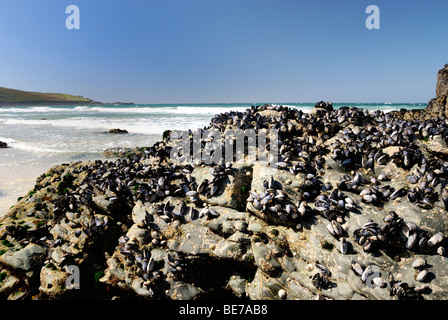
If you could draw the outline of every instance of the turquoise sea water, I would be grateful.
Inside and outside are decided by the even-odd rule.
[[[229,111],[244,111],[254,105],[261,105],[265,103],[234,103],[230,104],[182,104],[119,106],[114,105],[92,106],[12,107],[0,107],[0,140],[8,143],[10,148],[0,150],[0,215],[14,203],[18,196],[22,196],[33,187],[36,177],[48,170],[52,165],[81,160],[102,159],[104,149],[115,147],[127,147],[150,146],[161,139],[163,131],[170,129],[183,130],[201,128],[208,125],[214,115]],[[427,104],[349,103],[335,103],[333,107],[353,106],[370,110],[381,110],[385,112],[402,109],[423,109]],[[299,109],[307,112],[313,109],[315,103],[271,103]],[[114,128],[125,129],[130,134],[116,135],[104,133]]]

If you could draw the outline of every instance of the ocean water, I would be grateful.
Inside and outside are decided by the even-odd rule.
[[[117,147],[126,148],[150,146],[160,140],[165,130],[183,130],[201,128],[208,125],[214,115],[229,111],[244,111],[254,105],[261,105],[265,103],[239,103],[234,104],[187,104],[118,106],[114,105],[96,106],[6,107],[0,108],[0,140],[9,144],[10,148],[0,150],[0,216],[6,213],[19,197],[26,195],[34,186],[36,178],[55,164],[98,159],[105,159],[103,153],[105,149]],[[332,104],[336,108],[347,106],[354,106],[371,110],[381,110],[385,112],[402,109],[423,109],[427,104],[351,103],[344,104]],[[272,103],[299,109],[307,112],[313,109],[315,103]],[[129,134],[119,135],[105,133],[114,128],[127,130]]]

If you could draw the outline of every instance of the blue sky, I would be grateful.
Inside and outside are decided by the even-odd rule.
[[[138,103],[277,102],[316,102],[322,100],[337,102],[425,102],[434,97],[437,71],[448,62],[448,25],[446,21],[448,0],[409,1],[387,0],[134,0],[0,0],[0,86],[32,91],[69,93],[88,97],[102,102],[129,101]],[[367,5],[377,5],[380,10],[381,30],[369,30],[364,26],[368,16],[365,12]],[[77,5],[80,10],[80,30],[69,30],[65,27],[66,9],[70,5]]]

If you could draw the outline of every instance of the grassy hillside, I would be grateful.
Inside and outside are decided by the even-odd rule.
[[[0,87],[0,106],[15,105],[42,105],[47,104],[51,105],[64,104],[92,104],[99,103],[87,98],[67,94],[53,93],[48,93],[30,92]]]

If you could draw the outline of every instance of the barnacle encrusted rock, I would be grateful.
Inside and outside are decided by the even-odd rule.
[[[253,107],[245,112],[231,112],[215,116],[210,125],[223,133],[232,125],[235,129],[278,130],[278,156],[273,163],[255,161],[245,153],[245,163],[220,162],[207,165],[202,162],[174,162],[169,155],[177,140],[168,138],[150,147],[131,151],[123,158],[112,161],[77,162],[54,167],[37,179],[35,188],[15,205],[0,222],[1,298],[52,299],[87,296],[104,299],[120,298],[131,299],[315,299],[444,299],[448,298],[447,259],[448,160],[446,152],[448,121],[441,117],[423,121],[408,121],[387,113],[346,107],[335,110],[330,104],[318,103],[316,112],[306,113],[299,110],[269,105]],[[64,285],[69,265],[81,269],[81,291],[67,290]],[[414,260],[424,257],[427,262],[422,269],[414,269]],[[275,141],[267,139],[267,148],[275,148]]]

